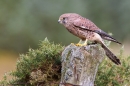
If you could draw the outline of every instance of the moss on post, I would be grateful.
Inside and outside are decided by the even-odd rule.
[[[62,53],[62,60],[61,58],[62,65],[62,69],[61,74],[62,72],[60,86],[71,86],[75,85],[78,86],[76,85],[85,86],[94,86],[95,77],[98,69],[99,64],[101,63],[105,55],[105,53],[103,49],[97,45],[91,45],[83,47],[78,47],[72,44],[70,44],[70,45],[66,47]]]

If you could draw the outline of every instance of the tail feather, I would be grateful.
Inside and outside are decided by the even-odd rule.
[[[118,65],[121,64],[120,60],[106,47],[108,46],[104,46],[106,45],[102,43],[102,47],[105,51],[106,55],[108,56],[111,61]]]
[[[96,31],[103,39],[114,42],[120,44],[122,43],[119,42],[111,36],[109,35],[105,32],[101,30],[100,31]]]

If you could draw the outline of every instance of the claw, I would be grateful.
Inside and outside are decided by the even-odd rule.
[[[72,45],[81,46],[86,46],[87,44],[87,39],[84,41],[80,40],[79,43],[76,44],[72,43],[71,42]]]
[[[82,44],[78,43],[77,42],[76,46],[84,46]]]
[[[76,46],[86,46],[88,44],[84,43],[84,44],[77,43]]]
[[[87,44],[87,39],[84,41],[80,40],[79,43],[76,44],[76,46],[86,46]]]
[[[71,45],[82,46],[84,46],[82,44],[78,43],[77,44],[71,43]]]

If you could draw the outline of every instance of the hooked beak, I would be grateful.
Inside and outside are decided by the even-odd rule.
[[[61,20],[59,18],[58,23],[61,23]]]

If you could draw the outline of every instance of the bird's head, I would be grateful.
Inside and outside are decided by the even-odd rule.
[[[58,23],[65,25],[71,22],[76,19],[76,18],[80,16],[79,14],[73,13],[64,13],[66,14],[62,14],[59,18]]]

